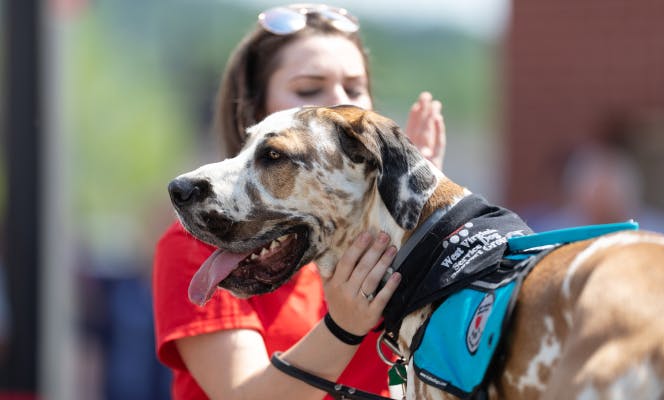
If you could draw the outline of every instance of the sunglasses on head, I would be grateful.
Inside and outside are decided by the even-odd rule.
[[[334,7],[322,4],[293,4],[291,5],[272,8],[260,13],[258,17],[259,24],[268,32],[278,35],[288,35],[300,31],[307,25],[307,14],[316,14],[328,22],[336,29],[343,32],[352,33],[359,30],[359,24],[357,18],[350,14],[346,9]]]

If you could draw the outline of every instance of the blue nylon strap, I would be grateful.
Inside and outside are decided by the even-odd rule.
[[[521,252],[530,249],[544,246],[561,244],[584,240],[606,234],[624,230],[638,230],[639,224],[632,220],[624,222],[605,224],[574,227],[537,233],[518,237],[513,237],[508,239],[508,253]]]

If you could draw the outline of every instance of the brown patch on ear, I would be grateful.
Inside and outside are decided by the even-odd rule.
[[[320,108],[318,112],[320,118],[329,120],[335,123],[339,131],[339,138],[342,150],[354,163],[365,163],[374,168],[378,166],[380,162],[380,151],[375,139],[368,133],[373,132],[368,119],[379,115],[355,106],[342,105],[332,107]]]
[[[335,114],[341,117],[346,121],[354,128],[361,127],[357,124],[361,124],[361,120],[368,111],[359,107],[346,105],[340,105],[321,109],[321,113],[324,115],[331,113]]]
[[[390,130],[396,123],[389,118],[373,111],[350,105],[338,105],[340,106],[327,107],[323,109],[322,113],[331,112],[345,119],[354,130],[359,133],[369,130],[373,127],[383,127]]]
[[[340,106],[327,107],[326,110],[333,112],[342,117],[355,129],[359,131],[365,130],[368,126],[369,122],[375,125],[391,125],[393,124],[392,120],[384,116],[373,111],[354,106],[346,105],[338,105]]]

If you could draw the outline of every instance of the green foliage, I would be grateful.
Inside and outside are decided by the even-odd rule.
[[[407,112],[410,106],[420,92],[426,90],[442,101],[447,123],[487,129],[494,117],[493,95],[495,62],[492,45],[462,34],[441,29],[388,31],[381,27],[364,25],[366,46],[370,48],[374,88],[379,110],[383,109],[393,117],[405,122]]]
[[[145,210],[156,191],[166,196],[165,188],[169,179],[175,175],[185,159],[192,155],[192,126],[189,115],[183,112],[182,99],[156,57],[127,41],[114,41],[112,31],[93,13],[83,17],[72,28],[68,37],[71,51],[64,81],[71,82],[63,96],[69,102],[65,107],[70,126],[73,160],[71,173],[76,193],[72,196],[77,215],[82,217],[84,232],[91,228],[85,224],[95,215],[122,215],[140,222],[141,214]]]
[[[77,192],[72,196],[82,231],[98,236],[99,225],[91,221],[112,220],[116,215],[136,226],[128,229],[140,229],[149,217],[144,214],[156,200],[167,206],[166,184],[174,176],[199,164],[194,150],[210,140],[206,136],[212,116],[211,110],[221,71],[232,49],[252,27],[256,17],[256,10],[218,1],[96,0],[86,14],[73,22],[65,39],[67,49],[65,75],[67,93],[63,94],[71,130],[73,181]],[[421,30],[362,20],[363,37],[370,50],[377,109],[403,123],[411,105],[421,91],[427,90],[443,101],[448,134],[453,137],[457,125],[484,131],[494,119],[494,45],[458,33],[439,29]]]

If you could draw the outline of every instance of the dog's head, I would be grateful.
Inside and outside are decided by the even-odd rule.
[[[177,178],[168,185],[172,201],[183,226],[198,239],[220,248],[201,267],[190,285],[190,299],[201,304],[210,297],[217,286],[227,289],[242,297],[269,292],[283,284],[304,264],[316,260],[322,276],[330,276],[342,252],[360,231],[386,230],[397,243],[403,234],[416,226],[424,205],[438,182],[439,174],[405,137],[394,122],[373,112],[350,106],[298,108],[275,113],[248,130],[247,144],[236,157],[205,166]]]

